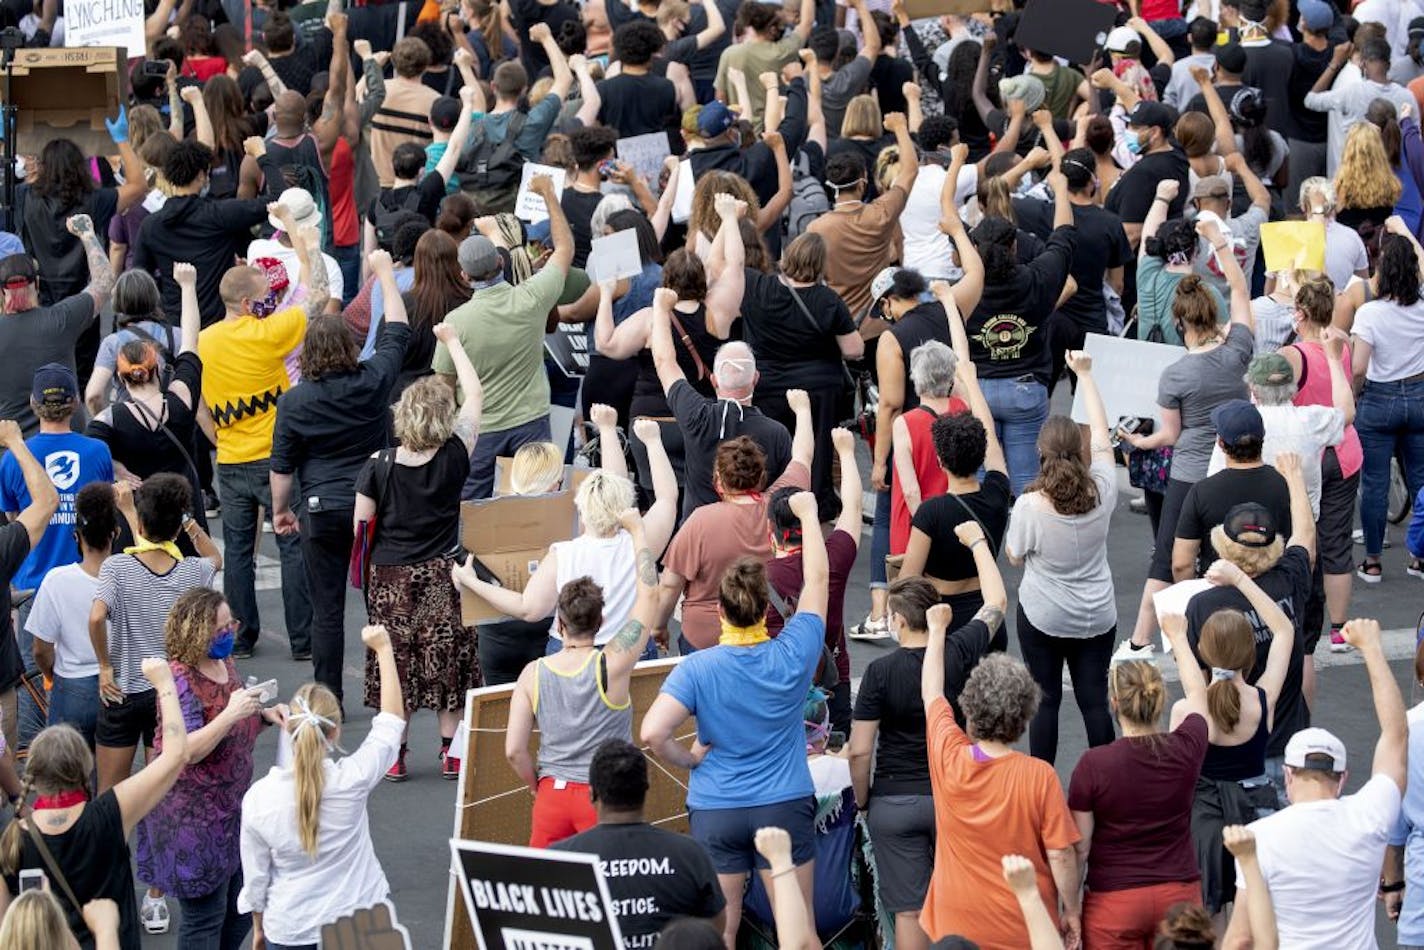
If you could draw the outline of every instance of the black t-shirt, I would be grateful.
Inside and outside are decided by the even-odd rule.
[[[141,940],[129,850],[124,832],[120,808],[113,791],[108,790],[86,805],[72,827],[58,834],[45,834],[43,840],[74,894],[81,904],[97,899],[111,899],[118,905],[119,915],[118,937],[121,950],[141,950]],[[82,950],[94,950],[94,940],[77,909],[71,906],[58,882],[49,881],[49,889],[58,899],[72,933],[78,938]],[[43,870],[48,880],[50,873],[29,833],[22,833],[19,870]],[[4,876],[11,895],[18,894],[18,874]],[[4,606],[8,615],[8,590]]]
[[[674,350],[678,364],[689,384],[704,398],[716,398],[710,378],[716,352],[722,342],[706,329],[706,305],[699,303],[696,310],[690,313],[674,310],[677,324],[673,325]],[[637,355],[638,374],[629,411],[632,417],[670,417],[672,413],[658,377],[650,348],[645,346]],[[678,325],[686,332],[687,342],[682,339]],[[703,366],[699,380],[698,358]]]
[[[1291,735],[1310,725],[1310,711],[1302,693],[1305,609],[1312,585],[1312,571],[1307,550],[1299,545],[1287,549],[1275,567],[1255,578],[1256,583],[1277,603],[1292,621],[1295,640],[1286,675],[1275,707],[1273,725],[1267,747],[1267,756],[1281,756]],[[1241,611],[1251,624],[1256,644],[1256,664],[1247,679],[1253,686],[1264,671],[1272,637],[1270,632],[1242,593],[1233,587],[1214,587],[1192,597],[1187,606],[1188,639],[1195,655],[1203,624],[1217,610],[1229,609]]]
[[[298,46],[290,54],[268,57],[274,71],[287,89],[299,92],[304,97],[310,93],[313,78],[319,72],[323,71],[331,56],[331,34],[324,29],[320,32],[325,38],[324,43]],[[264,81],[260,70],[252,66],[247,66],[240,72],[238,80],[240,88],[249,99],[251,91]]]
[[[557,38],[564,23],[568,21],[579,22],[581,18],[580,6],[570,0],[558,0],[550,4],[541,3],[537,0],[511,0],[509,7],[513,15],[512,22],[519,39],[520,54],[531,83],[549,68],[549,61],[541,45],[530,40],[529,30],[536,23],[542,22],[547,24],[552,35]]]
[[[626,950],[644,950],[653,946],[660,931],[672,920],[685,917],[712,919],[726,906],[710,857],[694,838],[641,823],[600,825],[549,846],[554,850],[598,855]]]
[[[66,229],[68,217],[81,213],[89,215],[100,242],[107,246],[109,222],[117,210],[118,191],[114,188],[97,188],[87,193],[78,204],[66,207],[55,198],[41,196],[34,188],[28,187],[23,204],[24,216],[20,234],[26,249],[36,260],[39,276],[39,293],[41,306],[49,306],[82,291],[90,280],[84,245]]]
[[[926,648],[901,648],[870,663],[864,672],[853,714],[854,720],[879,722],[871,795],[931,795],[926,739],[926,721],[920,686]],[[987,626],[976,618],[947,634],[944,659],[945,692],[958,723],[965,724],[957,699],[970,673],[989,649],[992,636]]]
[[[173,262],[190,261],[196,267],[199,307],[205,326],[222,318],[225,311],[219,291],[220,281],[239,255],[244,255],[251,240],[253,226],[267,221],[266,198],[220,200],[194,196],[176,196],[168,199],[162,207],[145,218],[139,229],[139,238],[133,249],[133,268],[149,271],[158,277],[164,313],[181,314],[181,291],[172,277]]]
[[[1223,103],[1229,106],[1234,95],[1244,87],[1239,83],[1230,83],[1228,84],[1213,84]],[[1203,95],[1199,92],[1189,100],[1182,112],[1199,112],[1205,114],[1210,114]]]
[[[378,205],[390,212],[409,210],[419,214],[432,226],[439,212],[440,205],[446,193],[446,183],[442,175],[433,172],[423,175],[417,184],[390,188],[382,188],[367,211],[366,219],[376,227]]]
[[[970,352],[980,378],[1010,379],[1031,374],[1047,386],[1051,372],[1046,336],[1047,323],[1068,276],[1078,241],[1076,230],[1070,226],[1053,230],[1041,254],[1025,265],[1017,266],[1006,282],[986,282],[980,301],[966,322]]]
[[[977,577],[978,573],[972,553],[956,538],[954,530],[957,525],[977,519],[982,525],[989,543],[997,558],[1005,531],[1012,502],[1010,482],[1005,473],[991,470],[985,473],[979,491],[957,495],[949,493],[924,500],[912,518],[912,527],[930,537],[930,548],[924,568],[924,574],[942,581],[960,581]]]
[[[904,83],[914,81],[914,67],[908,60],[882,53],[873,63],[869,79],[869,87],[877,97],[883,114],[894,112],[907,112],[907,103],[902,90]]]
[[[1304,106],[1304,98],[1329,65],[1332,59],[1333,45],[1329,45],[1323,50],[1317,51],[1302,43],[1293,45],[1294,64],[1290,75],[1289,92],[1291,127],[1288,137],[1311,143],[1322,144],[1328,141],[1328,113],[1309,109]]]
[[[766,480],[769,485],[777,479],[791,461],[791,436],[782,424],[767,417],[758,408],[700,395],[685,379],[675,383],[667,393],[668,403],[683,435],[686,478],[683,485],[683,518],[698,507],[719,501],[712,482],[717,447],[726,440],[745,435],[758,444],[766,458]]]
[[[1174,147],[1169,150],[1147,155],[1124,174],[1110,192],[1105,203],[1106,209],[1118,215],[1124,224],[1141,224],[1145,219],[1154,200],[1158,183],[1166,178],[1179,181],[1179,194],[1169,203],[1168,218],[1181,217],[1189,193],[1188,182],[1189,165],[1185,153],[1179,148]]]
[[[12,689],[23,675],[24,667],[19,650],[12,620],[10,582],[30,552],[28,532],[19,521],[0,526],[0,690]],[[10,893],[18,894],[13,887]]]
[[[920,405],[920,398],[911,381],[910,368],[911,356],[915,348],[926,342],[936,341],[952,347],[952,342],[946,313],[942,304],[936,301],[919,304],[891,324],[888,330],[900,347],[904,376],[903,396],[901,409],[902,413],[911,411]]]
[[[443,68],[437,68],[433,67],[422,74],[420,82],[443,96],[458,97],[463,86],[463,78],[457,68],[451,65],[447,65]]]
[[[141,421],[138,414],[144,412],[146,407],[136,407],[129,401],[118,401],[90,422],[85,434],[107,443],[114,460],[142,479],[161,472],[175,473],[194,481],[199,477],[191,464],[196,426],[194,406],[201,395],[202,363],[195,352],[177,354],[173,362],[173,377],[164,395],[164,409],[160,420],[174,437],[167,436],[161,428],[152,428]],[[175,382],[185,383],[191,396],[187,404],[171,388]],[[195,491],[194,508],[202,501],[201,493]],[[190,454],[186,458],[175,440]]]
[[[598,83],[598,89],[602,102],[597,118],[600,124],[617,130],[620,138],[664,131],[677,126],[680,116],[677,106],[676,89],[671,81],[655,75],[621,74]]]
[[[560,201],[561,205],[569,224],[574,240],[575,249],[572,263],[574,267],[581,268],[585,266],[590,253],[593,236],[591,226],[591,219],[603,196],[601,192],[584,192],[572,187],[566,187]]]
[[[392,462],[389,466],[380,458],[368,458],[356,481],[356,491],[377,502],[377,524],[371,562],[376,565],[414,565],[456,552],[459,547],[459,518],[460,490],[470,470],[469,448],[457,435],[452,435],[423,466],[409,466]]]
[[[1070,272],[1079,286],[1077,291],[1058,311],[1089,332],[1107,333],[1107,325],[1103,287],[1105,274],[1110,269],[1123,266],[1132,260],[1132,250],[1119,217],[1095,204],[1079,205],[1073,205],[1074,224],[1078,232]],[[1014,199],[1014,206],[1021,226],[1044,238],[1051,235],[1056,203],[1025,199]]]
[[[1291,133],[1291,81],[1295,60],[1291,44],[1278,40],[1271,40],[1263,45],[1243,45],[1247,63],[1242,79],[1244,84],[1258,88],[1267,106],[1266,126],[1284,137]]]
[[[1218,557],[1211,542],[1212,529],[1224,523],[1226,515],[1237,503],[1254,502],[1265,506],[1275,520],[1279,537],[1288,538],[1292,531],[1289,491],[1286,481],[1273,466],[1264,465],[1248,469],[1225,469],[1193,484],[1185,498],[1176,529],[1176,538],[1201,541],[1197,574],[1201,574]]]
[[[822,284],[801,288],[790,287],[777,277],[746,267],[741,322],[744,340],[750,345],[756,357],[759,376],[757,391],[760,396],[793,388],[814,389],[835,386],[844,379],[843,360],[835,337],[855,332],[855,324],[845,303],[834,291]]]
[[[424,315],[426,319],[421,319],[413,292],[408,291],[402,295],[411,327],[411,333],[398,376],[390,396],[392,404],[397,401],[406,387],[420,378],[431,374],[433,357],[437,342],[433,334],[434,326],[442,322],[448,310],[436,314]],[[449,309],[453,309],[459,303],[453,303]]]

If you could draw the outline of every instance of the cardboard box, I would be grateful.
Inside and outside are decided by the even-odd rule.
[[[509,496],[461,503],[461,541],[464,549],[475,555],[497,577],[500,585],[508,589],[522,591],[552,542],[570,540],[578,532],[573,490],[550,494],[529,496]],[[462,622],[469,625],[509,618],[481,598],[466,590],[462,590]]]
[[[70,138],[88,155],[107,155],[115,150],[103,120],[117,115],[119,104],[127,99],[127,65],[126,50],[116,47],[20,49],[15,53],[10,94],[19,109],[17,117],[18,138],[17,153],[38,155],[49,140],[58,137]]]
[[[988,12],[995,8],[994,0],[905,0],[905,9],[911,20],[915,20],[933,18],[948,14],[964,16],[982,12]]]

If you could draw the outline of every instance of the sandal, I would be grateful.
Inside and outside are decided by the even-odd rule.
[[[1379,560],[1366,560],[1357,569],[1356,574],[1363,581],[1370,584],[1377,584],[1381,582],[1382,578],[1382,568]]]
[[[1411,558],[1406,565],[1406,575],[1424,579],[1424,561],[1418,558]]]

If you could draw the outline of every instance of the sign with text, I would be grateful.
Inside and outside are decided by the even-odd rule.
[[[1100,3],[1096,0],[1030,0],[1021,14],[1014,40],[1019,47],[1063,57],[1073,64],[1087,64],[1106,41],[1107,33],[1113,29],[1117,10],[1116,6]]]
[[[1160,410],[1157,404],[1158,380],[1163,369],[1185,356],[1184,347],[1091,333],[1086,336],[1084,349],[1093,358],[1093,375],[1103,400],[1109,425],[1113,426],[1124,416],[1151,418],[1160,425]],[[1074,398],[1071,416],[1076,423],[1088,423],[1081,386]]]
[[[637,239],[637,233],[630,228],[606,236],[593,239],[590,254],[585,268],[591,280],[598,282],[611,279],[618,280],[634,277],[641,273],[643,266]]]
[[[656,191],[664,160],[671,154],[667,132],[655,132],[619,139],[616,144],[618,159],[631,165],[644,180]]]
[[[556,195],[561,200],[566,182],[566,171],[562,168],[526,162],[522,169],[522,176],[516,201],[515,214],[519,219],[532,223],[538,223],[548,219],[549,215],[544,199],[530,190],[531,180],[537,175],[546,175],[552,179]]]
[[[143,55],[146,48],[144,0],[64,0],[64,44],[69,47],[102,46],[124,47],[130,57]]]
[[[621,934],[597,856],[544,850],[452,838],[450,842],[454,867],[480,950],[622,950]]]

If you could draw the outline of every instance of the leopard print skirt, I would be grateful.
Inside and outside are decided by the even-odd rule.
[[[463,708],[466,690],[484,685],[477,655],[477,628],[461,624],[460,597],[449,575],[453,559],[441,557],[413,565],[372,566],[367,591],[367,605],[370,624],[382,624],[389,630],[406,708],[451,711]],[[380,708],[379,679],[374,653],[366,652],[364,702],[370,708]]]

